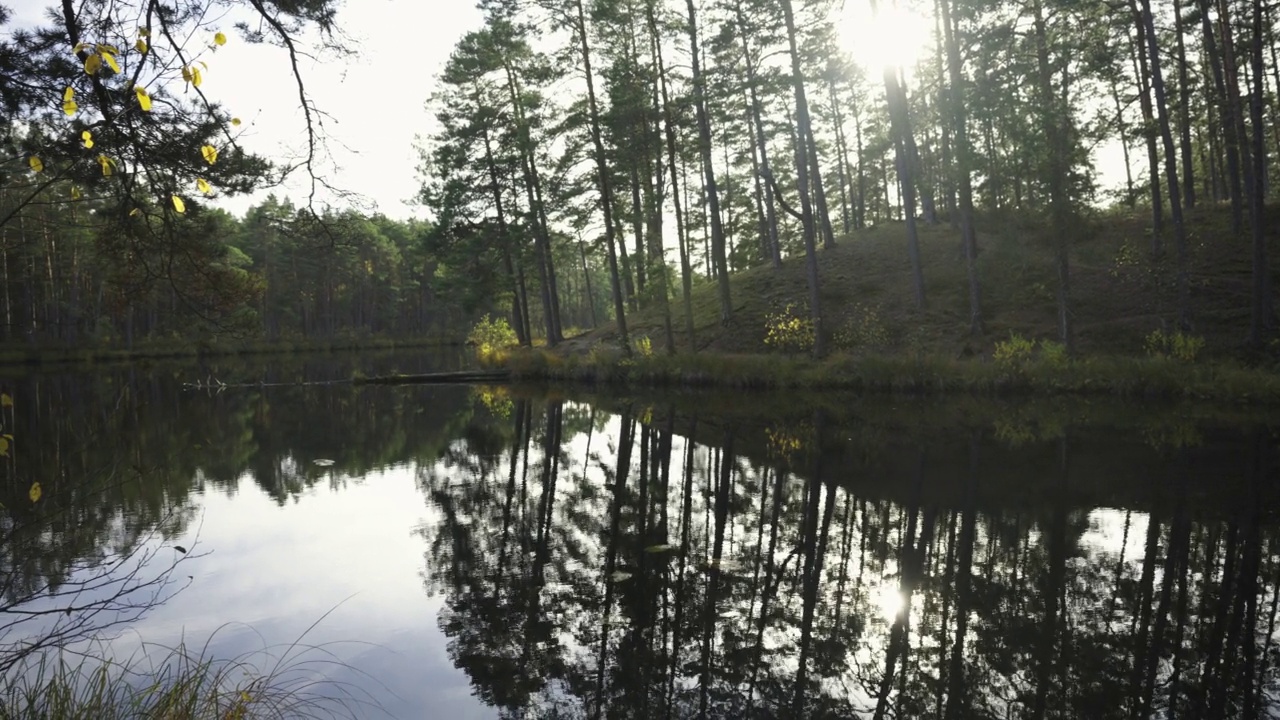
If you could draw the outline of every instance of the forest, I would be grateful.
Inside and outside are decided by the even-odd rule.
[[[1171,2],[875,2],[855,15],[847,0],[484,0],[482,26],[464,34],[424,94],[433,121],[418,141],[423,220],[399,220],[315,201],[315,188],[329,183],[313,162],[322,129],[298,71],[309,149],[304,158],[273,162],[239,147],[240,118],[200,95],[200,47],[173,39],[178,28],[201,29],[200,2],[180,13],[157,14],[166,37],[130,22],[158,6],[88,2],[78,21],[51,15],[48,26],[12,29],[0,45],[0,263],[4,287],[0,342],[55,346],[233,338],[290,341],[344,337],[459,338],[485,313],[507,318],[519,341],[557,343],[581,330],[608,324],[628,349],[628,317],[657,318],[653,341],[672,349],[696,347],[697,298],[712,297],[722,326],[741,308],[741,273],[757,268],[804,267],[803,278],[784,298],[811,327],[813,354],[827,353],[853,305],[827,296],[838,285],[860,298],[857,262],[849,273],[830,271],[838,245],[861,247],[870,228],[900,265],[894,322],[907,324],[940,296],[956,333],[981,338],[1010,286],[1044,295],[1052,314],[1049,335],[1072,350],[1078,309],[1091,301],[1095,283],[1071,281],[1094,263],[1079,250],[1089,236],[1132,217],[1119,253],[1145,266],[1151,278],[1138,294],[1162,298],[1150,324],[1192,333],[1227,321],[1240,329],[1233,343],[1264,347],[1275,327],[1267,210],[1279,134],[1280,74],[1272,10],[1259,0]],[[243,40],[293,46],[305,27],[330,40],[336,9],[320,0],[296,6],[251,5],[279,22]],[[271,187],[289,172],[310,175],[310,198],[268,197],[238,218],[218,209],[219,199]],[[1027,250],[1037,278],[1003,276],[982,253],[1008,243]],[[944,293],[929,290],[926,262],[964,270]],[[1205,265],[1230,260],[1222,298]],[[1100,184],[1104,167],[1124,179],[1115,187]]]

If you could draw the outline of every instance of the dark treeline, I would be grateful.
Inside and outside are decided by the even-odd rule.
[[[1190,330],[1196,242],[1250,263],[1250,342],[1263,343],[1275,322],[1264,216],[1280,136],[1271,131],[1280,103],[1274,17],[1261,1],[1092,2],[939,0],[906,4],[901,10],[932,18],[933,33],[905,37],[895,25],[879,26],[895,43],[923,48],[913,67],[862,68],[847,52],[853,43],[874,42],[830,0],[486,0],[484,25],[460,39],[429,104],[440,124],[424,147],[424,201],[439,216],[441,234],[462,254],[488,249],[502,257],[497,275],[522,338],[538,331],[555,341],[566,323],[583,324],[577,292],[564,284],[601,282],[584,271],[592,259],[608,272],[609,305],[626,346],[626,314],[645,306],[664,319],[666,340],[683,330],[685,346],[694,346],[690,288],[713,283],[723,322],[735,311],[730,272],[791,259],[808,264],[808,302],[820,355],[824,341],[819,254],[859,227],[905,220],[904,256],[912,265],[914,305],[926,306],[916,223],[950,222],[960,230],[956,261],[967,265],[966,307],[956,309],[974,335],[984,330],[977,233],[999,230],[1002,210],[1040,215],[1044,230],[1023,242],[1044,242],[1054,271],[1059,340],[1072,344],[1071,250],[1082,222],[1099,205],[1152,209],[1147,251],[1177,292],[1164,320]],[[1230,205],[1230,229],[1190,240],[1186,217],[1193,205]],[[1098,187],[1098,167],[1124,162],[1124,186],[1106,195]],[[871,0],[871,14],[900,12]],[[528,317],[541,308],[541,325]]]
[[[1280,138],[1276,19],[1262,0],[1188,0],[1068,3],[1056,0],[868,2],[869,15],[853,21],[841,0],[501,0],[480,2],[485,24],[460,38],[427,103],[436,120],[421,146],[422,201],[431,222],[401,222],[302,203],[267,201],[238,220],[209,209],[205,196],[229,196],[272,185],[295,167],[314,175],[320,128],[300,76],[308,152],[273,164],[238,147],[241,120],[216,104],[178,92],[192,76],[177,38],[214,36],[205,2],[157,19],[169,34],[137,44],[139,4],[80,0],[34,29],[15,28],[0,45],[0,342],[129,343],[142,339],[190,340],[230,331],[268,340],[460,334],[486,311],[507,317],[523,343],[542,336],[553,344],[577,329],[616,320],[623,347],[629,347],[626,317],[642,309],[662,327],[651,339],[671,349],[696,347],[694,288],[709,284],[722,323],[735,316],[733,271],[804,262],[808,305],[817,354],[823,353],[844,308],[822,308],[820,289],[837,280],[823,274],[820,255],[861,227],[902,221],[910,310],[928,306],[918,224],[952,223],[959,233],[953,262],[965,267],[964,291],[947,294],[961,331],[981,336],[986,316],[978,235],[1003,233],[1010,212],[1039,220],[1013,242],[1040,248],[1037,273],[1049,271],[1059,339],[1071,349],[1075,311],[1087,298],[1073,296],[1072,268],[1083,222],[1101,206],[1150,209],[1150,237],[1133,240],[1155,269],[1159,322],[1194,331],[1198,276],[1198,261],[1228,256],[1251,268],[1225,300],[1253,346],[1270,340],[1275,318],[1265,212]],[[278,37],[247,33],[244,42],[272,40],[296,52],[294,30],[313,25],[330,44],[336,11],[329,0],[242,5],[287,21],[268,25]],[[888,38],[919,51],[909,68],[854,60],[849,49]],[[1201,234],[1188,228],[1193,206],[1220,206],[1224,222]],[[1125,168],[1121,190],[1101,192],[1097,176],[1101,166]],[[930,19],[923,30],[865,19],[906,13]],[[139,83],[99,69],[114,49]],[[92,37],[73,63],[59,50]]]

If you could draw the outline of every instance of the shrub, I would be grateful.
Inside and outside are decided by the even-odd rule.
[[[880,348],[888,345],[889,335],[888,330],[877,309],[859,303],[853,307],[850,316],[835,334],[835,347],[846,350],[873,348]]]
[[[484,360],[490,360],[498,358],[505,350],[518,344],[518,340],[514,331],[504,318],[492,318],[486,314],[472,329],[468,335],[468,343],[475,347],[478,357]]]
[[[767,347],[793,354],[811,351],[815,343],[814,325],[811,318],[798,314],[794,304],[788,303],[782,311],[767,314],[765,320],[765,333],[764,342]]]
[[[639,356],[650,359],[653,355],[653,351],[651,339],[646,335],[641,335],[633,341],[634,349]]]
[[[1144,346],[1149,356],[1161,358],[1170,358],[1192,364],[1200,351],[1206,345],[1203,337],[1185,334],[1180,331],[1169,333],[1162,329],[1157,329],[1148,334],[1144,341]]]
[[[994,361],[1001,366],[1010,367],[1025,365],[1030,360],[1036,341],[1024,338],[1015,332],[1011,332],[1009,341],[998,341],[995,345],[993,356]]]

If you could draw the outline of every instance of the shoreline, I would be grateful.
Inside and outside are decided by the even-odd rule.
[[[262,355],[278,355],[364,351],[386,351],[431,348],[461,348],[465,343],[461,341],[444,341],[437,339],[370,339],[299,341],[249,341],[238,344],[211,344],[183,343],[179,341],[150,344],[142,343],[131,349],[115,347],[38,347],[0,346],[0,367],[32,367],[62,365],[90,365],[122,363],[144,360],[163,360]]]
[[[512,349],[481,360],[481,367],[508,370],[514,383],[550,382],[609,388],[717,388],[731,390],[840,390],[872,394],[1061,397],[1105,397],[1129,399],[1218,401],[1249,405],[1280,406],[1280,372],[1219,360],[1191,363],[1160,357],[1101,356],[1051,362],[1035,358],[1013,363],[928,356],[835,356],[822,360],[759,354],[636,354],[629,358],[616,351],[595,350],[585,355],[534,349]]]

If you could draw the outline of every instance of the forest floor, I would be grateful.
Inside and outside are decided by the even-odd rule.
[[[1057,338],[1056,275],[1048,228],[1038,219],[1006,213],[977,218],[978,265],[985,333],[976,339],[968,334],[968,282],[958,229],[946,224],[919,226],[926,307],[916,309],[903,223],[891,223],[855,232],[832,249],[818,251],[821,298],[832,350],[989,357],[994,345],[1016,333],[1029,339]],[[1071,246],[1071,309],[1077,351],[1084,356],[1095,354],[1143,355],[1146,336],[1159,329],[1173,330],[1176,316],[1175,251],[1171,223],[1166,222],[1164,256],[1153,257],[1149,210],[1106,214],[1083,220]],[[1205,358],[1241,358],[1250,323],[1251,250],[1248,235],[1232,236],[1228,208],[1195,209],[1187,217],[1193,334],[1205,338]],[[792,305],[800,317],[808,313],[804,256],[787,258],[779,270],[763,265],[731,276],[732,317],[722,324],[715,286],[704,278],[695,283],[692,301],[696,350],[724,353],[757,353],[769,350],[764,341],[768,316]],[[660,309],[651,306],[627,317],[631,340],[647,337],[656,351],[666,346]],[[561,350],[572,353],[617,339],[613,323],[566,341]],[[1268,219],[1273,289],[1280,284],[1280,207],[1271,207]],[[677,349],[688,351],[678,273],[671,309]]]
[[[1071,244],[1071,307],[1076,355],[1070,362],[1041,347],[1007,357],[1011,336],[1052,343],[1057,337],[1056,275],[1049,230],[1041,220],[1018,214],[981,215],[977,220],[984,333],[974,338],[968,331],[968,282],[958,229],[946,224],[919,226],[926,295],[925,309],[916,308],[903,224],[894,222],[854,233],[819,255],[821,294],[831,358],[810,361],[806,347],[781,347],[765,342],[772,315],[807,317],[808,293],[803,256],[788,258],[778,270],[764,265],[731,276],[732,316],[722,324],[716,286],[702,277],[691,293],[697,354],[690,354],[680,293],[670,303],[677,355],[667,354],[662,310],[645,307],[627,317],[633,357],[622,358],[613,323],[569,339],[550,353],[540,350],[513,353],[505,362],[517,379],[542,379],[631,384],[723,385],[743,387],[841,387],[928,392],[952,390],[1201,398],[1280,403],[1280,342],[1273,340],[1262,350],[1246,348],[1250,318],[1251,254],[1248,237],[1231,234],[1228,208],[1196,209],[1187,216],[1192,325],[1189,335],[1205,341],[1191,357],[1153,357],[1148,340],[1155,330],[1172,335],[1176,327],[1175,249],[1171,223],[1166,223],[1163,256],[1153,255],[1149,212],[1105,213],[1083,220]],[[1280,207],[1269,208],[1271,267],[1280,267]],[[1272,272],[1272,286],[1280,289],[1280,273]]]

